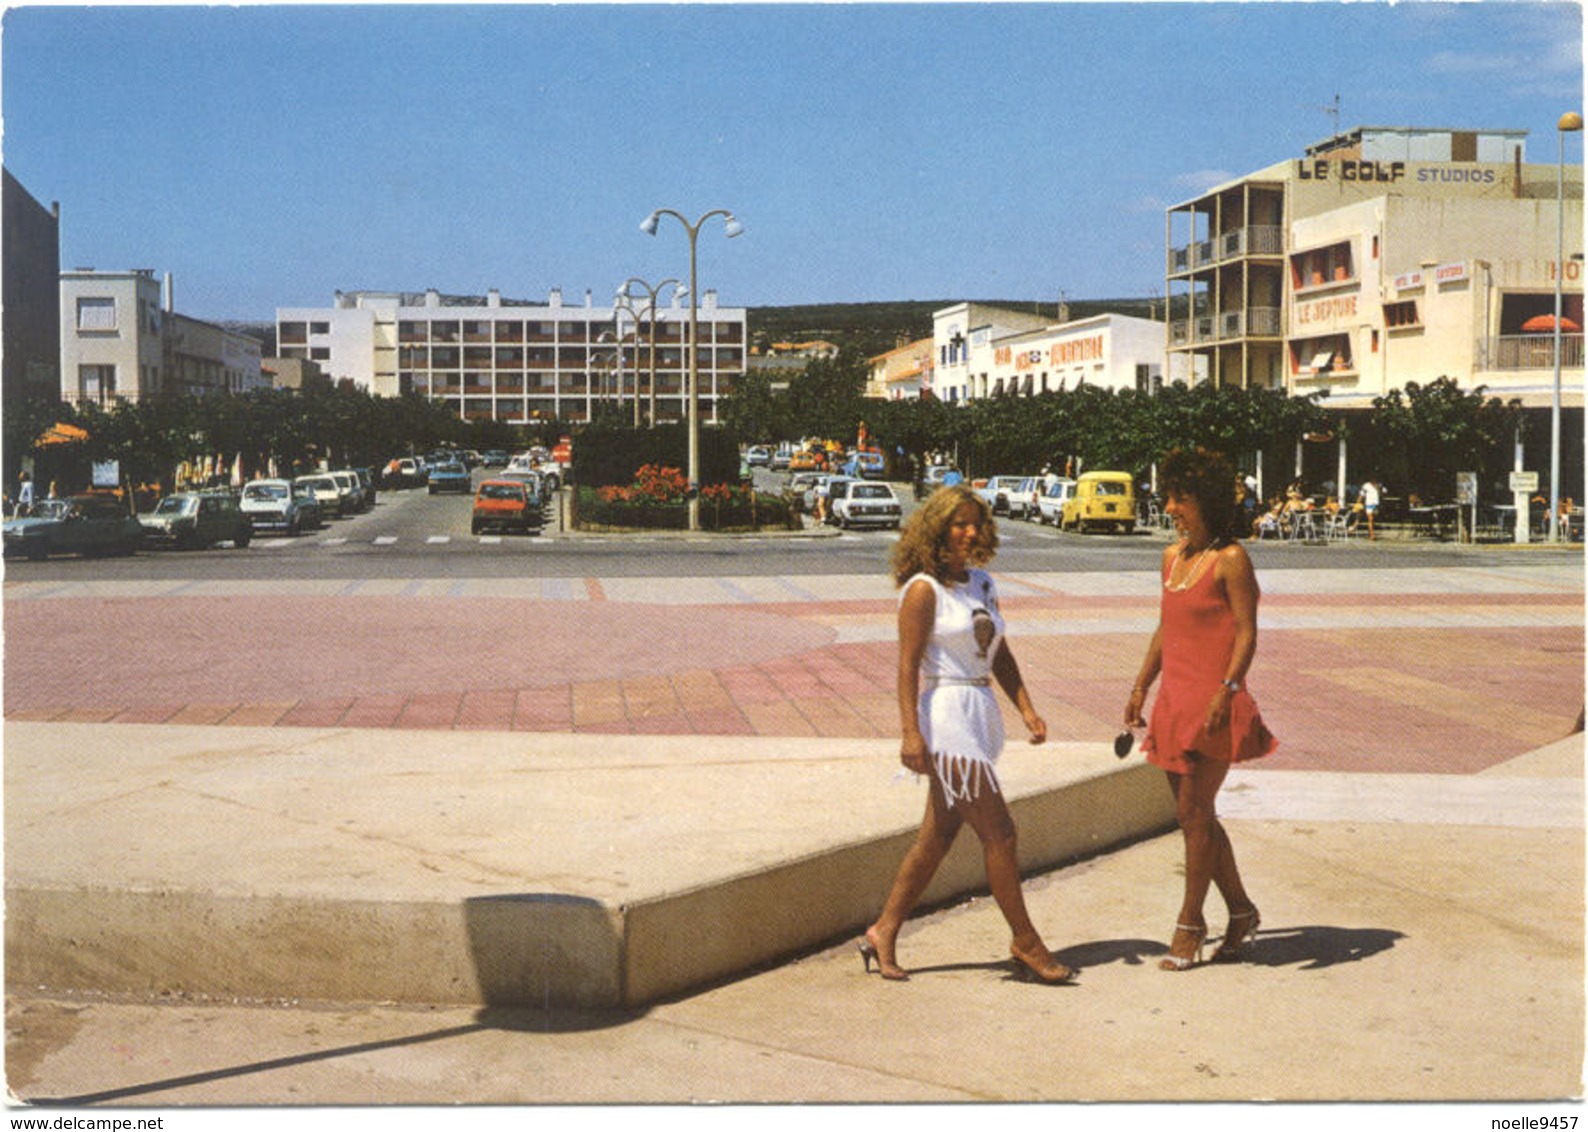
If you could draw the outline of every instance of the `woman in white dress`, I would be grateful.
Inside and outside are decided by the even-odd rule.
[[[1034,744],[1046,740],[1046,723],[1034,709],[1006,640],[993,579],[981,566],[991,559],[999,541],[988,505],[968,487],[953,485],[939,488],[913,514],[893,552],[893,574],[900,588],[898,697],[902,726],[901,763],[911,771],[929,778],[929,794],[922,826],[898,873],[878,920],[867,929],[860,948],[868,972],[874,960],[885,979],[907,979],[894,954],[897,935],[949,850],[962,825],[969,824],[981,840],[989,886],[1012,931],[1011,955],[1019,972],[1050,983],[1070,981],[1076,973],[1053,958],[1030,919],[1023,899],[1016,855],[1016,831],[999,786],[995,764],[1005,738],[1001,715],[991,685],[995,680],[1018,709]]]

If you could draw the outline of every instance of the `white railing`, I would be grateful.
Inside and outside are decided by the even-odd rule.
[[[1485,343],[1483,368],[1489,370],[1553,369],[1554,363],[1554,334],[1507,335],[1491,338]],[[1583,369],[1584,364],[1584,335],[1580,333],[1561,334],[1561,368]]]

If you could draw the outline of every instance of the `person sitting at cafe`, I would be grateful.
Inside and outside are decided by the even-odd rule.
[[[1285,514],[1285,500],[1280,496],[1275,495],[1270,501],[1268,510],[1259,516],[1253,524],[1251,539],[1257,540],[1268,535],[1278,538],[1282,537]]]

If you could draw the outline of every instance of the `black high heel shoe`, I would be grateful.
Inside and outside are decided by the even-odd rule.
[[[1226,930],[1224,939],[1210,959],[1215,963],[1227,963],[1240,961],[1245,956],[1249,944],[1254,940],[1261,922],[1258,908],[1254,904],[1249,910],[1230,914],[1230,925]],[[1239,922],[1246,925],[1238,931],[1235,925]]]

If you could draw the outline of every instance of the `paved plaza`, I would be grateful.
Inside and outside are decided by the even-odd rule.
[[[879,899],[922,795],[894,777],[893,596],[887,578],[864,576],[458,580],[427,582],[10,582],[5,586],[9,1088],[24,1101],[106,1105],[403,1104],[746,1101],[1555,1100],[1581,1096],[1583,1057],[1583,573],[1578,557],[1552,551],[1524,565],[1266,571],[1252,689],[1282,745],[1275,757],[1233,773],[1220,802],[1264,922],[1251,963],[1168,975],[1156,970],[1179,898],[1180,843],[1150,811],[1151,831],[1091,852],[1056,843],[1027,885],[1034,916],[1061,959],[1084,969],[1077,987],[1045,989],[1011,979],[1001,918],[985,898],[947,890],[900,938],[907,985],[864,976],[846,927]],[[374,988],[399,972],[352,956],[314,954],[314,938],[256,903],[306,893],[372,932],[392,900],[479,911],[494,894],[534,894],[558,913],[620,908],[630,923],[662,893],[693,914],[691,946],[708,951],[736,918],[854,909],[790,953],[621,1007],[503,1004],[475,991],[418,1003],[399,995],[281,995],[303,971],[345,968]],[[1106,751],[1155,617],[1157,580],[1149,573],[999,573],[1012,640],[1052,742],[1005,753],[1024,848],[1133,804],[1151,771]],[[86,908],[186,909],[190,919],[166,956],[94,954],[95,939],[143,948],[131,922],[77,924],[65,938],[78,972],[191,967],[234,975],[231,986],[18,984],[13,931],[64,894]],[[261,947],[229,958],[220,943],[253,924]],[[974,846],[955,850],[974,877]]]

